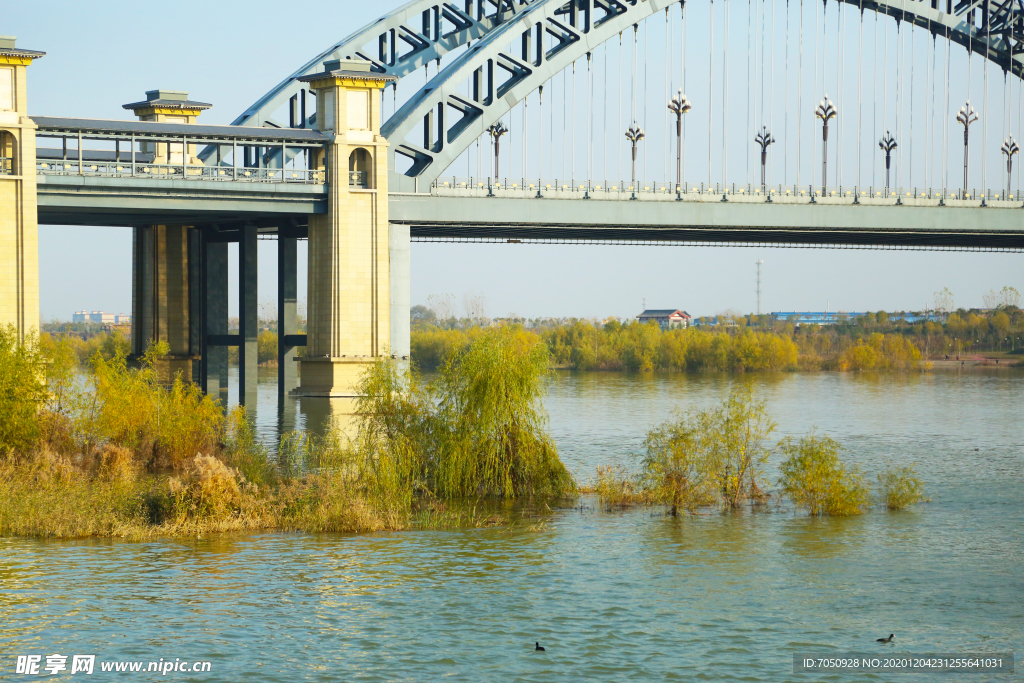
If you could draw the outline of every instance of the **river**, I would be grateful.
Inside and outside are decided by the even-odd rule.
[[[1024,372],[947,371],[908,375],[829,373],[746,376],[661,374],[557,373],[545,401],[561,456],[579,480],[589,479],[599,464],[634,465],[646,430],[679,408],[712,405],[739,382],[751,382],[778,423],[780,437],[818,429],[843,443],[846,458],[872,476],[889,463],[915,463],[932,501],[906,513],[875,511],[848,519],[812,519],[787,509],[755,514],[705,514],[672,519],[650,509],[603,513],[592,499],[507,528],[352,535],[264,533],[131,543],[111,540],[53,541],[0,538],[0,678],[26,679],[13,673],[18,655],[95,654],[98,661],[210,661],[209,673],[166,675],[205,681],[451,680],[456,681],[698,680],[791,681],[934,680],[935,673],[793,673],[794,654],[1024,653],[1024,430]],[[260,385],[259,429],[270,438],[283,426],[312,426],[326,412],[323,405],[290,403],[285,418],[272,408],[277,388],[268,380]],[[157,674],[101,674],[97,663],[95,680],[153,679]],[[971,681],[1024,679],[1018,672],[971,675]],[[769,481],[776,478],[777,459],[771,460]],[[874,641],[895,632],[892,645]],[[65,672],[50,679],[78,680]]]

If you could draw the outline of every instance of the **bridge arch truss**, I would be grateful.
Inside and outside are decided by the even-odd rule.
[[[389,153],[390,186],[395,192],[427,189],[490,126],[561,71],[611,39],[657,13],[682,4],[687,0],[459,0],[454,2],[413,0],[322,52],[266,94],[237,119],[235,125],[282,126],[269,116],[291,100],[290,124],[310,125],[310,117],[295,116],[301,84],[295,79],[318,70],[325,59],[350,57],[371,60],[374,70],[402,78],[464,46],[469,46],[443,67],[383,124],[382,132],[392,143]],[[864,11],[881,13],[926,30],[987,59],[1018,78],[1024,76],[1024,0],[839,0]],[[398,156],[406,157],[406,168],[399,173]],[[410,143],[422,134],[422,144]],[[375,52],[364,49],[375,45]]]

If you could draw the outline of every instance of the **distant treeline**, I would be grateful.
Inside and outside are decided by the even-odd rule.
[[[771,326],[751,325],[743,318],[728,326],[662,330],[656,323],[574,320],[551,322],[524,330],[546,342],[553,366],[580,370],[767,371],[800,370],[911,370],[923,359],[949,357],[980,350],[1014,352],[1024,344],[1024,314],[1017,308],[1005,308],[993,311],[962,311],[949,315],[946,320],[909,324],[882,313],[842,325],[797,327],[789,323]],[[464,321],[452,326],[418,323],[412,331],[412,359],[422,370],[440,367],[453,352],[463,349],[482,331],[482,326]]]

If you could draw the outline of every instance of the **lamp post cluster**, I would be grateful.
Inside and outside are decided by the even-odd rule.
[[[667,105],[676,118],[676,194],[679,199],[682,189],[682,116],[692,109],[692,105],[680,88]],[[838,116],[838,108],[826,95],[815,108],[815,117],[822,121],[822,195],[827,191],[827,150],[829,121]],[[964,197],[967,192],[969,157],[969,126],[978,120],[978,114],[968,101],[958,112],[956,120],[964,126]],[[638,143],[646,137],[643,129],[634,121],[624,134],[631,144],[632,164],[631,184],[632,194],[631,199],[636,199],[636,164]],[[768,147],[777,142],[765,124],[755,134],[754,141],[761,149],[761,186],[766,189],[766,168]],[[890,190],[892,152],[899,146],[891,131],[887,131],[878,144],[885,155],[885,188],[887,196]],[[1012,136],[1004,141],[1000,151],[1006,156],[1007,168],[1007,195],[1010,191],[1013,156],[1021,151]],[[487,129],[493,140],[495,151],[495,175],[498,167],[498,139],[507,131],[499,121]],[[769,195],[765,201],[772,201]]]

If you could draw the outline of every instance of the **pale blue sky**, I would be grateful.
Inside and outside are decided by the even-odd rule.
[[[413,244],[413,303],[423,303],[430,294],[484,294],[490,316],[636,316],[644,296],[651,307],[682,307],[696,315],[755,308],[754,260],[764,259],[763,310],[837,310],[918,309],[932,302],[934,292],[948,286],[960,305],[981,305],[983,292],[1009,284],[1024,290],[1020,254],[680,247],[452,244]],[[98,118],[129,118],[121,104],[142,99],[145,90],[160,88],[188,90],[192,97],[215,105],[200,120],[225,124],[305,61],[400,2],[309,1],[288,9],[270,2],[37,2],[5,7],[0,33],[18,36],[18,46],[49,52],[30,68],[30,113]],[[907,185],[941,184],[943,155],[925,153],[931,140],[947,138],[953,179],[961,159],[954,125],[944,131],[942,111],[922,126],[922,110],[931,95],[927,74],[930,58],[944,59],[942,42],[934,57],[922,32],[904,41],[904,71],[917,70],[898,103],[895,96],[868,100],[870,91],[896,93],[897,47],[894,22],[874,36],[871,15],[865,25],[863,71],[857,80],[855,63],[858,36],[855,10],[842,17],[829,2],[831,37],[821,71],[810,70],[822,38],[804,43],[804,77],[796,80],[797,43],[784,50],[784,3],[731,2],[728,100],[723,102],[718,79],[708,95],[707,7],[691,2],[687,20],[686,89],[695,109],[687,119],[687,179],[705,180],[709,173],[707,102],[729,105],[729,117],[713,116],[710,174],[718,181],[727,158],[729,182],[745,183],[758,169],[749,139],[759,121],[770,122],[779,140],[770,162],[774,182],[796,183],[795,137],[801,137],[801,184],[811,183],[821,154],[814,146],[820,135],[809,114],[822,86],[841,105],[845,183],[852,184],[860,157],[862,183],[881,167],[872,137],[890,126],[904,142]],[[561,91],[571,91],[571,74],[545,89],[545,122],[546,142],[530,138],[525,173],[536,175],[537,146],[545,142],[545,177],[584,176],[587,165],[611,179],[622,172],[625,149],[615,128],[635,115],[649,132],[641,163],[645,177],[656,183],[666,175],[664,100],[680,86],[680,21],[674,9],[667,24],[662,14],[640,29],[640,62],[636,108],[632,108],[628,32],[624,38],[623,99],[618,97],[618,44],[594,53],[595,155],[587,162],[585,125],[576,129],[576,162],[563,153]],[[68,319],[77,308],[130,312],[131,232],[125,228],[40,227],[42,310],[44,318]],[[998,142],[1020,125],[1019,90],[1015,84],[1004,101],[1001,72],[989,70],[989,111],[1010,110],[1007,123],[993,115],[987,131],[972,128],[972,186],[999,187],[1002,181]],[[985,74],[979,58],[968,73],[962,49],[953,48],[949,108],[955,111],[971,87],[972,102],[983,107]],[[260,242],[260,301],[272,301],[276,292],[275,242]],[[521,108],[510,116],[512,131],[502,165],[517,176],[523,173]],[[776,46],[768,29],[763,63],[748,35],[759,41],[746,8],[769,15],[774,6]],[[723,73],[724,15],[716,17],[715,74]],[[577,114],[586,109],[586,65],[577,64]],[[455,163],[449,173],[476,173],[476,152]],[[798,83],[804,99],[801,120],[793,113]],[[803,11],[809,33],[817,9],[810,1]],[[857,113],[854,103],[859,86],[868,104]],[[529,126],[536,131],[536,100],[532,100]],[[878,41],[879,60],[870,60],[872,40]],[[723,128],[729,133],[728,149],[720,149]],[[916,121],[903,134],[899,121]],[[790,14],[792,36],[800,16]],[[836,22],[846,22],[840,41]],[[665,53],[667,27],[672,54]]]

